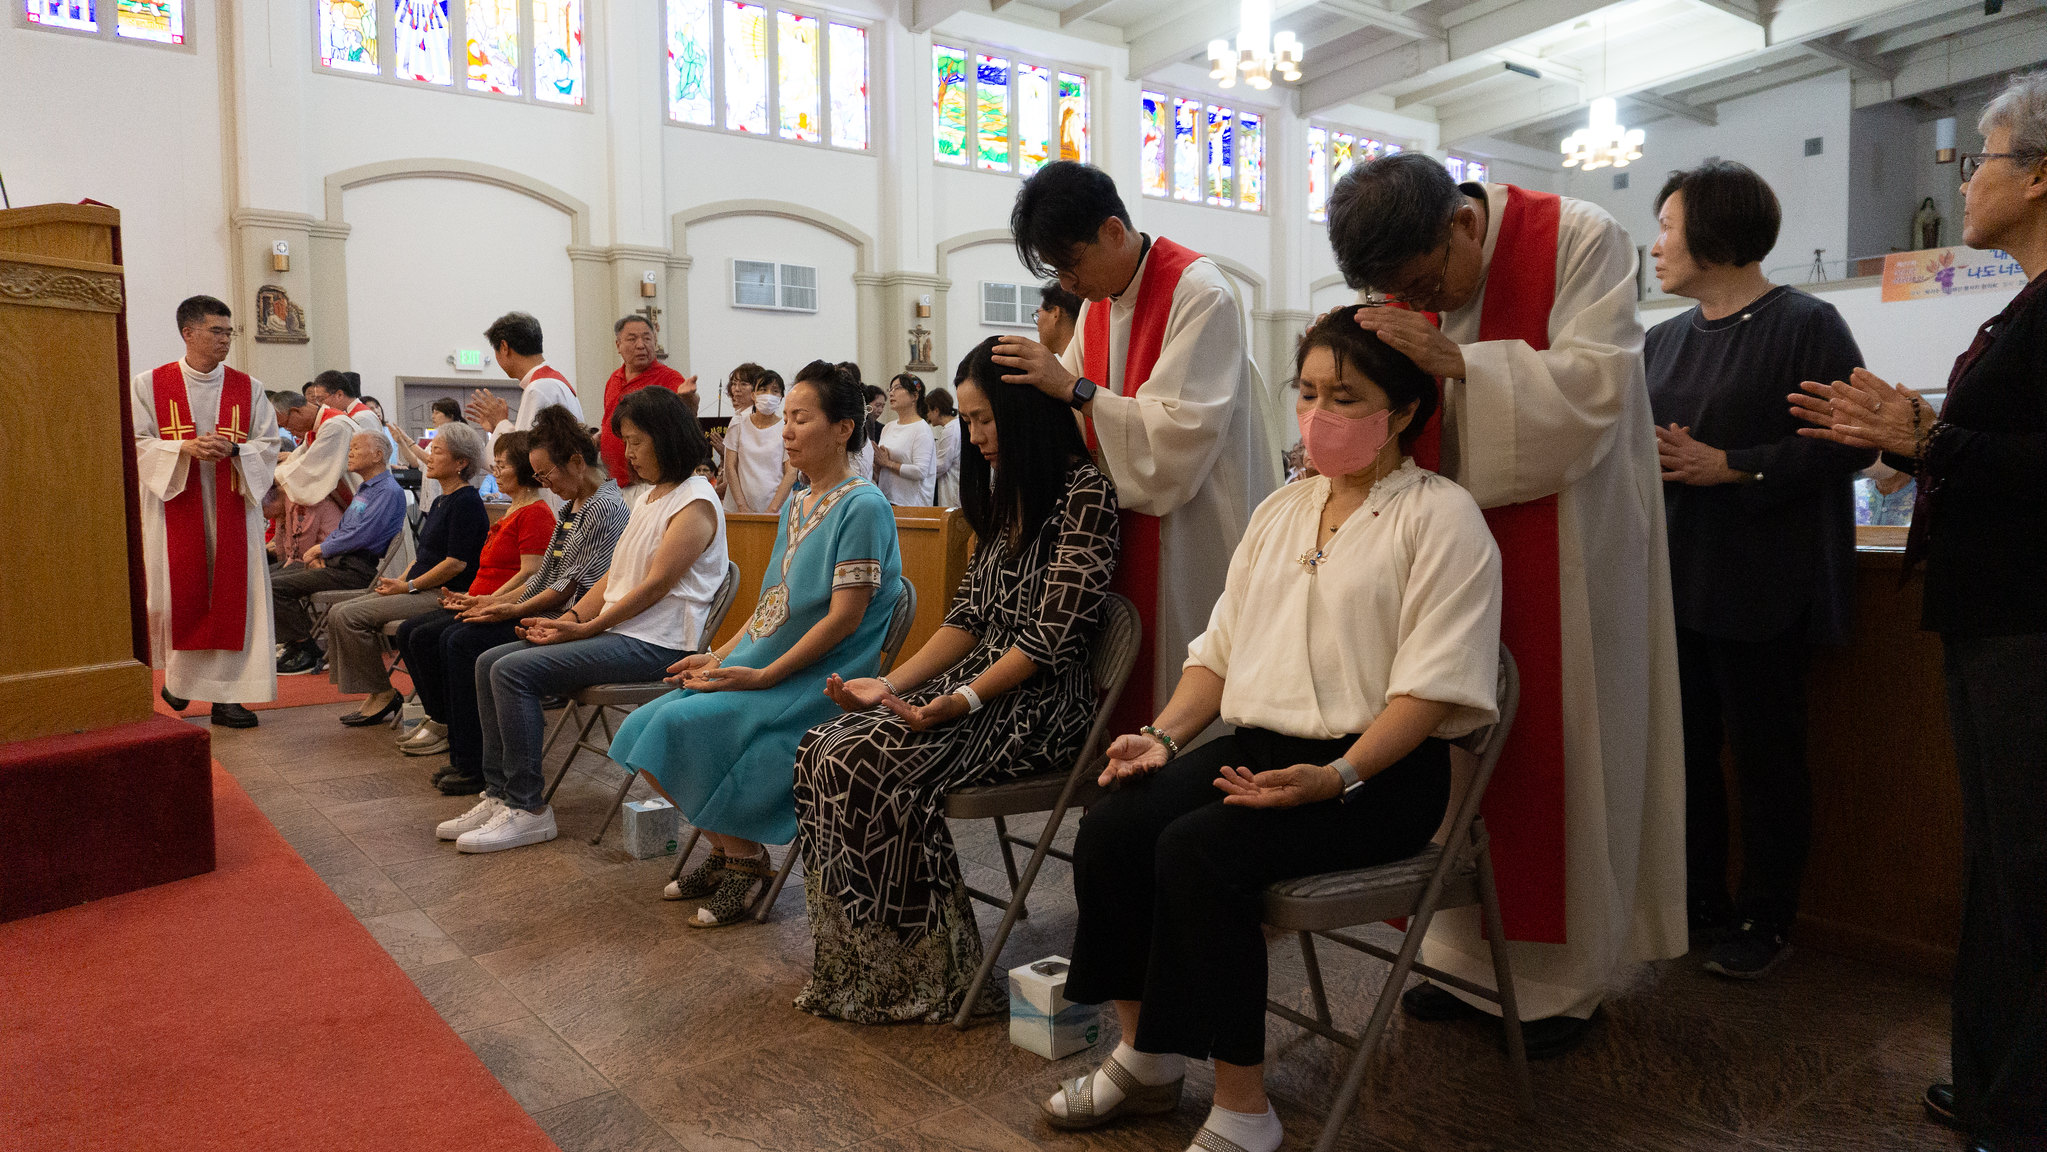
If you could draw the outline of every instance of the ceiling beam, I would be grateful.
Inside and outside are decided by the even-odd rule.
[[[1300,113],[1305,117],[1389,85],[1418,76],[1447,62],[1447,47],[1442,40],[1410,42],[1357,62],[1343,65],[1303,81],[1297,88]]]
[[[1827,39],[1814,38],[1800,42],[1799,47],[1812,55],[1846,66],[1859,77],[1889,81],[1896,73],[1896,69],[1882,61],[1853,50]]]
[[[1320,6],[1326,10],[1337,12],[1370,26],[1417,40],[1443,38],[1443,29],[1438,21],[1393,11],[1381,0],[1321,0]]]
[[[1175,9],[1129,41],[1127,75],[1129,79],[1141,79],[1166,66],[1187,60],[1204,51],[1209,42],[1217,39],[1234,40],[1241,22],[1240,0],[1210,0],[1206,3]],[[1314,6],[1317,0],[1275,0],[1271,20],[1276,30],[1287,16]]]
[[[2006,21],[2029,13],[2013,4],[1996,15],[1984,16],[1978,0],[1971,0],[1969,8],[1929,22],[1888,30],[1867,43],[1857,45],[1857,50],[1876,55],[1903,50],[1950,35],[1968,33],[1989,25]]]
[[[1710,127],[1717,126],[1717,114],[1713,109],[1700,107],[1646,90],[1626,94],[1622,98],[1644,106],[1687,119]]]
[[[1759,0],[1692,0],[1698,5],[1718,11],[1758,25],[1765,25],[1767,21],[1760,9]]]
[[[1433,78],[1430,83],[1398,95],[1394,101],[1395,111],[1405,111],[1420,103],[1432,105],[1466,89],[1511,72],[1504,62],[1488,59],[1479,59],[1441,76]]]
[[[1779,0],[1767,25],[1767,40],[1770,45],[1799,43],[1845,31],[1902,10],[1925,7],[1926,0]]]
[[[1059,13],[1059,24],[1064,27],[1088,17],[1117,1],[1115,0],[1081,0],[1079,3]],[[991,9],[994,5],[994,0],[991,0]],[[1010,0],[1003,0],[1004,4]]]
[[[1966,13],[1973,12],[1978,19],[1982,18],[1982,0],[1921,0],[1921,3],[1884,13],[1858,23],[1843,32],[1843,40],[1850,42],[1863,40],[1908,28],[1926,21],[1957,12]]]
[[[1590,14],[1608,6],[1611,0],[1520,0],[1452,24],[1455,15],[1444,20],[1451,58],[1458,59],[1511,43],[1549,28]]]
[[[2034,66],[2047,54],[2047,12],[2037,8],[2022,22],[1989,28],[1945,42],[1927,45],[1906,53],[1893,79],[1879,83],[1860,82],[1855,85],[1854,106],[1858,108],[1912,96]]]
[[[904,22],[912,32],[921,33],[928,32],[939,23],[953,15],[965,10],[969,6],[966,0],[904,0],[902,6]]]

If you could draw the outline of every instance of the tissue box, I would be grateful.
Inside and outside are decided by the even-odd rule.
[[[1053,956],[1009,970],[1010,1002],[1010,1038],[1014,1044],[1048,1059],[1059,1059],[1097,1043],[1100,1038],[1099,1006],[1069,1003],[1064,994],[1069,962],[1062,956]]]
[[[655,798],[650,800],[630,801],[623,804],[622,836],[625,850],[637,860],[674,853],[678,846],[679,813],[667,799]]]

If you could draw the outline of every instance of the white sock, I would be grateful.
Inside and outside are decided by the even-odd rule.
[[[1185,1058],[1178,1054],[1150,1054],[1135,1050],[1127,1040],[1119,1043],[1110,1057],[1131,1073],[1142,1085],[1153,1086],[1167,1084],[1184,1076]],[[1092,1098],[1094,1112],[1099,1113],[1113,1107],[1122,1101],[1125,1093],[1099,1068],[1093,1075]],[[1068,1115],[1065,1091],[1061,1088],[1048,1103],[1048,1108],[1061,1117]]]
[[[1255,1114],[1239,1113],[1215,1104],[1202,1126],[1209,1131],[1240,1146],[1248,1152],[1276,1152],[1282,1142],[1283,1128],[1280,1121],[1269,1103],[1262,1113]],[[1204,1152],[1198,1145],[1190,1145],[1188,1152]]]

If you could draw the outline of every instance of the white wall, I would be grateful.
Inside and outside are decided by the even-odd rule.
[[[393,413],[397,376],[455,376],[446,358],[457,348],[483,348],[483,330],[502,313],[515,310],[531,312],[542,324],[547,360],[573,382],[590,416],[600,413],[603,382],[612,365],[592,366],[587,374],[577,362],[573,338],[568,216],[520,193],[475,182],[422,179],[371,184],[348,192],[343,205],[353,229],[347,241],[350,367],[361,374],[366,392],[381,399]],[[486,368],[478,382],[503,383],[503,375],[486,353]]]
[[[753,360],[791,380],[798,369],[813,359],[856,360],[858,328],[854,280],[856,249],[839,237],[810,226],[776,218],[727,217],[696,224],[688,229],[687,244],[694,262],[690,273],[691,363],[674,366],[703,380],[722,381],[737,364]],[[731,261],[737,257],[817,267],[819,311],[814,314],[733,308],[731,304]],[[723,397],[705,415],[728,413]]]
[[[1014,327],[983,324],[980,306],[980,285],[983,280],[1023,284],[1028,301],[1035,307],[1034,280],[1017,259],[1010,243],[976,245],[952,253],[948,261],[948,275],[953,287],[947,292],[946,347],[935,351],[939,372],[932,374],[937,385],[949,386],[955,364],[985,338],[1003,335],[1021,335],[1036,339],[1035,326]]]

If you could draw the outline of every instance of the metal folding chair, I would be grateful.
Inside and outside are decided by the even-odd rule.
[[[1141,623],[1133,602],[1114,592],[1106,596],[1092,655],[1093,675],[1097,697],[1095,718],[1070,769],[1043,772],[994,783],[951,790],[944,795],[944,815],[950,819],[993,819],[1011,890],[1007,900],[967,887],[969,895],[1004,910],[1004,915],[952,1024],[964,1030],[983,986],[990,977],[1016,921],[1027,916],[1026,900],[1047,855],[1072,863],[1071,854],[1052,845],[1068,810],[1077,803],[1084,806],[1101,792],[1097,783],[1104,749],[1111,738],[1108,727],[1140,648]],[[1047,811],[1051,814],[1034,842],[1008,832],[1006,817]],[[1013,846],[1033,848],[1032,854],[1020,876],[1013,855]]]
[[[1370,868],[1295,878],[1266,887],[1263,920],[1273,928],[1295,932],[1301,942],[1314,1018],[1269,998],[1267,1011],[1355,1051],[1316,1146],[1317,1152],[1333,1150],[1342,1124],[1357,1101],[1372,1052],[1384,1032],[1411,971],[1501,1005],[1503,1029],[1518,1102],[1524,1112],[1533,1112],[1534,1105],[1481,803],[1511,729],[1519,701],[1518,671],[1504,646],[1500,652],[1497,722],[1456,741],[1478,757],[1478,766],[1449,827],[1448,842],[1401,861]],[[1316,936],[1392,963],[1363,1036],[1341,1032],[1332,1023],[1314,944]],[[1418,962],[1419,946],[1436,911],[1479,905],[1493,963],[1498,992]],[[1397,953],[1341,930],[1406,916],[1403,944]]]

